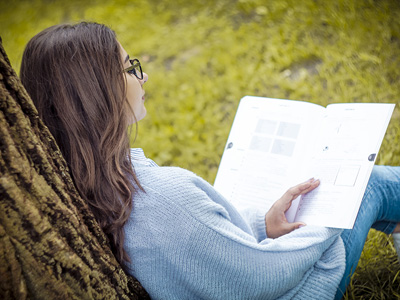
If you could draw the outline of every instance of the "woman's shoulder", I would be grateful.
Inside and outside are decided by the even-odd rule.
[[[152,160],[146,157],[142,149],[138,148],[132,148],[130,151],[133,165],[136,175],[142,185],[150,184],[152,186],[162,185],[174,183],[175,185],[186,184],[194,180],[198,180],[202,181],[202,179],[192,172],[188,170],[178,167],[163,166],[159,166]]]
[[[216,214],[227,217],[231,213],[236,216],[233,208],[224,197],[215,190],[212,185],[191,171],[178,167],[163,166],[159,167],[150,167],[142,165],[135,168],[136,176],[143,190],[139,191],[134,202],[136,206],[162,206],[166,205],[188,213],[196,218],[206,218],[213,219],[209,216]],[[203,221],[208,224],[209,220]]]
[[[158,167],[158,165],[152,160],[146,157],[143,150],[140,148],[131,148],[130,151],[130,155],[132,164],[134,168],[139,167]]]
[[[204,180],[199,177],[194,173],[188,170],[179,167],[165,166],[161,166],[156,168],[146,167],[141,167],[135,168],[135,172],[140,184],[143,186],[144,190],[149,189],[157,190],[167,192],[165,191],[171,190],[184,192],[186,190],[190,190],[195,187],[199,187],[202,189],[211,187],[205,180]]]

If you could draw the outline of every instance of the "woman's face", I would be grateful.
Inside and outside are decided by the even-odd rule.
[[[136,119],[132,117],[131,124],[137,122],[144,118],[146,114],[146,109],[144,104],[145,100],[145,92],[143,88],[144,83],[148,80],[148,75],[145,73],[143,73],[143,79],[139,80],[134,74],[130,74],[124,71],[124,75],[126,78],[126,94],[128,102],[135,115]],[[120,45],[122,61],[125,69],[131,66],[131,64],[129,61],[129,56],[123,47]]]

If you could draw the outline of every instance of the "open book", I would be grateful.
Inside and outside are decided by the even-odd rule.
[[[378,152],[394,109],[395,104],[355,103],[332,104],[325,107],[307,102],[246,96],[240,102],[222,158],[214,185],[216,189],[236,206],[239,210],[251,207],[267,212],[274,202],[282,196],[290,187],[314,177],[321,180],[320,186],[311,192],[295,200],[286,215],[289,222],[300,221],[312,225],[341,228],[352,228],[354,223]]]

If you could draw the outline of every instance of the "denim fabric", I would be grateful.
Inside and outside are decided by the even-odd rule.
[[[373,228],[388,234],[392,233],[397,223],[400,222],[400,167],[375,166],[372,173],[365,192],[360,209],[355,222],[353,229],[344,230],[341,235],[345,246],[346,254],[346,267],[344,275],[336,295],[335,299],[341,299],[350,281],[350,279],[355,270],[370,228]]]

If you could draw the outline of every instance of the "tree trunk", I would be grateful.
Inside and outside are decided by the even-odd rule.
[[[124,272],[111,252],[107,238],[98,225],[88,206],[81,198],[75,188],[63,157],[54,139],[39,117],[33,103],[12,68],[0,40],[0,211],[0,298],[5,299],[139,299],[149,297],[138,281]]]

